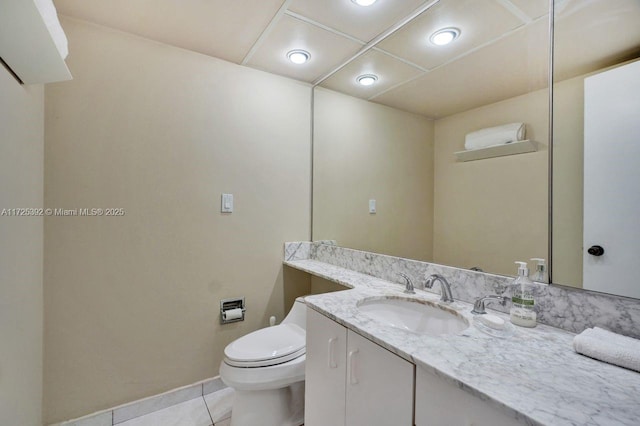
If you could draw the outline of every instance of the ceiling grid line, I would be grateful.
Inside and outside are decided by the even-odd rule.
[[[428,74],[429,72],[427,71],[403,81],[400,82],[367,98],[368,101],[372,101],[377,97],[381,96],[386,93],[395,89],[418,79]]]
[[[423,13],[440,2],[440,0],[434,0],[426,2],[415,10],[410,14],[381,33],[365,45],[363,48],[341,64],[323,76],[319,78],[312,83],[314,87],[320,84],[346,66],[351,62],[364,54],[399,30],[407,24],[415,19]]]
[[[284,12],[286,15],[305,23],[309,24],[334,34],[348,39],[352,41],[361,45],[365,45],[367,43],[357,38],[325,25],[304,16],[294,12],[288,10]]]
[[[396,55],[389,52],[381,48],[377,47],[373,47],[371,50],[381,53],[401,62],[402,62],[423,72],[427,72],[430,70],[428,69],[408,60]]]
[[[247,65],[247,64],[255,53],[257,51],[276,25],[280,19],[286,12],[292,0],[285,0],[272,19],[267,26],[260,35],[249,51],[245,56],[240,65]]]
[[[524,24],[530,24],[534,20],[524,12],[510,1],[508,0],[495,0],[499,3],[506,9],[518,18],[523,21]]]

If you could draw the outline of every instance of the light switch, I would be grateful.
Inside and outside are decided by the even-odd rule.
[[[221,199],[221,212],[224,213],[229,213],[233,212],[233,194],[224,194],[223,192]]]
[[[371,214],[375,214],[376,212],[376,200],[374,199],[370,199],[369,202],[369,213]]]

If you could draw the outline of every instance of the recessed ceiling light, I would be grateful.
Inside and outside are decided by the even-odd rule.
[[[451,28],[444,28],[439,30],[435,32],[430,36],[430,40],[433,44],[441,46],[446,45],[458,38],[461,32],[458,28],[449,27]]]
[[[379,78],[375,75],[371,74],[365,74],[357,77],[356,80],[360,85],[367,86],[373,85],[378,79]]]
[[[295,64],[303,64],[307,62],[310,58],[311,57],[310,53],[304,50],[295,49],[297,50],[292,50],[287,53],[287,58],[292,62]]]
[[[369,6],[376,2],[378,0],[352,0],[352,2],[358,5],[363,6]]]

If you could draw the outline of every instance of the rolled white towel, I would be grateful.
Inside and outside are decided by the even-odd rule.
[[[587,329],[574,337],[573,342],[573,346],[576,352],[595,359],[636,371],[640,373],[640,340],[618,334],[596,327]]]
[[[525,123],[511,123],[504,125],[483,129],[469,133],[465,136],[465,149],[470,150],[484,148],[491,146],[506,144],[511,142],[524,140],[525,136]]]

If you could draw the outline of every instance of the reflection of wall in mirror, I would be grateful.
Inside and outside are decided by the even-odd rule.
[[[336,239],[339,245],[351,248],[428,261],[432,260],[433,222],[433,121],[424,117],[362,100],[325,89],[316,88],[314,99],[314,159],[313,202],[313,239]],[[377,213],[369,214],[369,199],[376,199]]]
[[[314,151],[314,239],[336,239],[341,246],[469,268],[477,265],[487,272],[513,275],[513,261],[547,256],[547,165],[548,99],[546,90],[541,90],[435,121],[319,88],[315,96]],[[453,152],[464,149],[464,135],[472,130],[521,120],[527,124],[527,137],[538,142],[538,152],[456,164]],[[368,215],[367,204],[369,198],[377,198],[378,212],[374,215]],[[433,159],[437,162],[433,176]]]
[[[528,261],[534,257],[547,258],[548,246],[548,91],[543,89],[440,119],[435,123],[434,262],[466,268],[478,266],[487,272],[514,275],[516,260]],[[462,163],[455,161],[454,152],[464,150],[465,134],[479,129],[513,122],[526,122],[526,138],[537,142],[538,152],[486,159]]]
[[[552,218],[553,230],[552,236],[553,240],[552,279],[554,283],[577,287],[581,287],[582,279],[583,181],[583,110],[584,96],[583,87],[584,75],[554,84],[553,162],[553,214]]]

